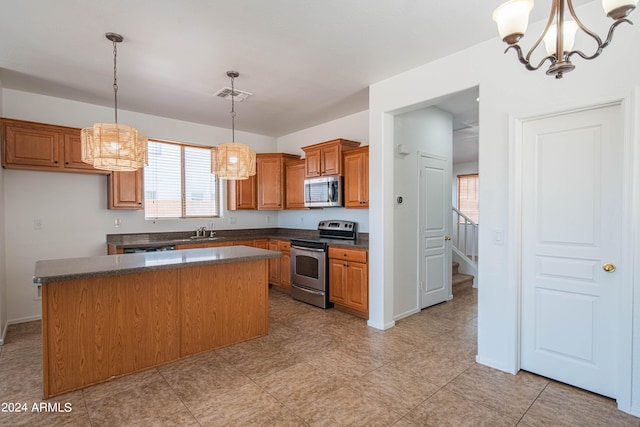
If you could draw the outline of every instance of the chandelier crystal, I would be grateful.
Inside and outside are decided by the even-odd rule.
[[[603,42],[599,36],[582,24],[576,14],[571,0],[553,0],[551,9],[547,23],[542,33],[525,56],[518,43],[525,33],[528,25],[529,14],[534,5],[533,0],[510,0],[498,7],[492,15],[497,24],[499,33],[505,43],[509,45],[504,53],[513,48],[516,52],[519,60],[528,70],[538,70],[547,60],[551,63],[545,74],[554,76],[559,79],[566,73],[576,68],[571,61],[571,56],[576,55],[589,60],[598,57],[611,42],[615,28],[623,22],[633,24],[626,18],[635,8],[639,0],[602,0],[602,4],[605,14],[614,20],[609,29],[606,40]],[[596,43],[595,50],[590,54],[586,54],[580,50],[572,50],[576,34],[579,29]],[[543,40],[548,54],[537,64],[531,62],[531,56]],[[565,19],[566,10],[573,20]]]
[[[118,90],[117,79],[117,43],[123,42],[123,36],[113,33],[106,33],[105,37],[113,42],[114,62],[114,75],[115,123],[97,123],[90,127],[81,130],[81,158],[83,162],[90,164],[97,169],[113,171],[134,171],[148,164],[147,157],[147,137],[130,126],[118,123],[117,114],[117,94]]]
[[[237,71],[228,71],[227,76],[231,78],[231,92],[232,108],[231,112],[232,122],[232,142],[228,142],[222,143],[211,149],[211,172],[217,175],[219,179],[232,180],[244,180],[256,174],[256,155],[255,151],[251,150],[247,145],[235,142],[235,96],[234,79],[240,75]]]

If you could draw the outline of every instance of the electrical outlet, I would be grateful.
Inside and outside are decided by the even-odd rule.
[[[270,216],[266,216],[266,222],[268,225],[271,221],[271,217]]]
[[[231,216],[230,219],[230,224],[236,224],[237,222],[237,218],[233,216]]]
[[[117,228],[121,227],[122,223],[121,219],[117,218],[116,218],[114,222],[114,227]]]

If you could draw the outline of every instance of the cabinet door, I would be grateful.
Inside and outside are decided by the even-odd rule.
[[[341,175],[341,160],[340,156],[341,152],[339,144],[335,144],[330,146],[324,147],[322,150],[322,175],[324,176]]]
[[[280,259],[280,281],[281,287],[289,289],[291,288],[291,283],[290,260],[290,254],[284,252],[283,255]]]
[[[348,262],[346,270],[346,296],[345,305],[362,312],[368,312],[368,277],[367,264]]]
[[[368,166],[368,150],[357,149],[355,153],[345,153],[344,158],[344,203],[345,207],[358,208],[367,208],[369,205],[369,198],[368,183],[369,179]]]
[[[231,180],[227,181],[227,208],[230,210],[253,210],[257,209],[257,197],[256,176],[252,176],[245,180]]]
[[[44,167],[56,168],[60,168],[59,133],[54,131],[35,127],[21,126],[14,126],[8,124],[4,126],[5,131],[4,162],[8,165],[14,165]]]
[[[263,210],[283,210],[283,195],[282,158],[279,156],[264,156],[258,157],[257,162],[258,196],[258,209]]]
[[[316,149],[305,151],[306,163],[306,168],[305,172],[307,178],[320,177],[322,174],[321,149]]]
[[[305,168],[305,160],[288,162],[285,167],[286,193],[286,201],[285,205],[286,209],[306,209],[304,205],[304,190]]]
[[[273,258],[269,260],[269,283],[276,285],[280,284],[280,258]],[[270,240],[269,243],[268,249],[274,251],[278,251],[278,240]]]
[[[90,171],[94,171],[97,173],[108,173],[105,171],[100,171],[96,169],[91,165],[86,163],[81,160],[81,139],[80,132],[76,133],[66,133],[62,135],[63,139],[64,153],[64,169],[78,169]]]
[[[337,259],[329,259],[329,287],[330,301],[335,303],[342,304],[346,304],[346,282],[345,284],[347,264],[345,261]]]
[[[144,209],[143,198],[143,167],[137,170],[130,172],[112,172],[108,179],[108,209]]]

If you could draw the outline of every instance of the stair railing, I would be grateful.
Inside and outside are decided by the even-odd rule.
[[[478,233],[479,225],[462,213],[457,208],[453,207],[453,220],[454,228],[453,245],[457,250],[476,264],[478,263]]]

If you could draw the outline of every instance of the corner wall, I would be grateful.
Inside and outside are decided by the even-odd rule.
[[[304,156],[301,147],[339,138],[347,139],[361,142],[361,146],[369,145],[368,111],[364,111],[283,136],[277,139],[277,151]],[[283,211],[278,212],[278,226],[283,228],[316,229],[318,224],[321,220],[336,219],[358,222],[359,232],[369,232],[369,209],[324,208],[307,210]]]
[[[420,153],[435,154],[452,160],[452,114],[434,107],[429,107],[395,116],[394,131],[395,146],[402,144],[406,145],[411,154],[403,155],[394,153],[394,169],[393,173],[394,197],[403,196],[403,204],[394,203],[394,219],[393,246],[394,250],[393,271],[394,282],[393,315],[394,321],[420,311],[419,283],[420,265],[420,233],[419,204],[420,196],[418,190]]]

